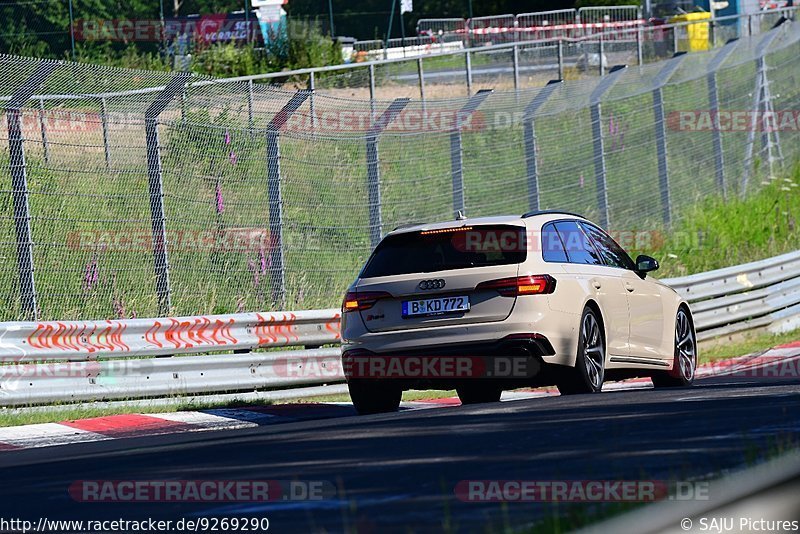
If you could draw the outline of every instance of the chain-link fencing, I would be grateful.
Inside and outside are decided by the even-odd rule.
[[[477,216],[553,208],[582,212],[611,230],[666,229],[687,208],[710,195],[736,196],[752,191],[798,157],[800,25],[789,22],[772,31],[731,42],[720,48],[627,68],[608,65],[604,77],[553,82],[541,88],[498,89],[501,79],[474,75],[470,92],[444,99],[419,99],[412,91],[390,100],[346,97],[304,90],[290,91],[248,79],[214,80],[186,74],[123,70],[81,64],[0,56],[3,113],[0,189],[1,320],[30,319],[58,320],[323,308],[338,305],[342,294],[381,236],[399,224],[449,219],[459,210]],[[512,54],[492,57],[491,68],[534,63]]]

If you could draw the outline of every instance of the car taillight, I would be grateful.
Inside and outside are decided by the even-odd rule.
[[[494,289],[504,296],[513,296],[539,294],[549,294],[554,292],[556,284],[556,280],[550,275],[527,275],[524,276],[494,280],[480,283],[475,289]]]
[[[391,298],[390,294],[386,292],[348,292],[345,296],[342,307],[343,312],[359,311],[371,308],[379,299],[386,298]]]

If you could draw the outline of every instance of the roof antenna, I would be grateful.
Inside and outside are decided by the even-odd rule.
[[[458,210],[456,216],[456,220],[461,221],[461,220],[465,220],[467,218],[464,214],[462,210]]]

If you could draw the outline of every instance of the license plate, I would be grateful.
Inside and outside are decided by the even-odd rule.
[[[454,296],[450,297],[445,297],[424,299],[407,301],[402,301],[402,316],[405,317],[439,315],[469,311],[470,307],[469,298],[466,296]]]

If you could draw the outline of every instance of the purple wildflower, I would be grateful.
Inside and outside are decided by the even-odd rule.
[[[583,188],[584,186],[584,177],[583,173],[581,173],[580,178],[580,187]]]
[[[230,145],[231,141],[231,137],[229,132],[226,128],[224,139],[224,141],[226,145]]]
[[[236,165],[237,161],[237,156],[235,152],[231,150],[229,156],[229,160],[232,165]]]
[[[217,214],[221,214],[224,212],[225,208],[223,194],[222,196],[221,184],[219,180],[217,180],[215,188],[215,192],[216,210]]]
[[[265,274],[267,271],[267,261],[263,246],[261,246],[259,250],[259,257],[261,270],[261,274]]]
[[[254,287],[258,287],[260,279],[260,274],[257,267],[255,262],[251,259],[248,259],[248,270],[252,273],[253,279],[253,283]]]
[[[97,282],[99,278],[99,271],[96,254],[86,266],[85,268],[84,279],[84,289],[87,291],[91,291],[94,286]]]

